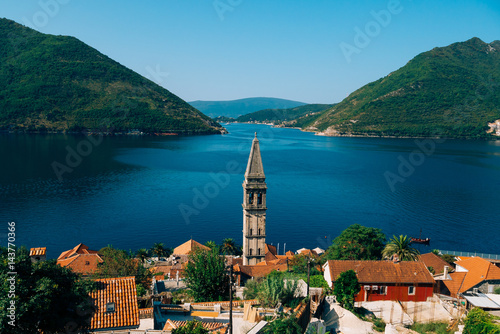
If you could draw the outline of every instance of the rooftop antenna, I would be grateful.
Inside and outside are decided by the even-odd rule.
[[[279,244],[278,242],[277,251],[277,255],[279,255]]]
[[[287,254],[285,252],[286,247],[286,243],[284,243],[284,246],[283,253],[284,251],[283,255]]]

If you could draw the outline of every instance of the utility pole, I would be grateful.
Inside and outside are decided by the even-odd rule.
[[[232,312],[233,308],[232,297],[232,282],[233,270],[232,259],[231,261],[229,273],[229,297],[230,306],[229,321],[229,334],[232,334],[233,332],[232,321]]]

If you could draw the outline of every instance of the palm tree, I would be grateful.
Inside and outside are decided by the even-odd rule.
[[[151,251],[151,252],[159,257],[165,256],[167,253],[167,251],[163,243],[155,243],[152,248]]]
[[[208,240],[205,244],[205,246],[210,248],[211,249],[215,249],[213,248],[217,247],[217,245],[214,241],[210,240],[209,242]]]
[[[238,251],[238,249],[236,245],[234,240],[231,238],[227,238],[223,240],[221,248],[221,252],[224,254],[231,255],[236,255],[236,254]]]
[[[138,249],[136,253],[136,258],[138,258],[140,259],[143,264],[144,262],[149,255],[149,253],[147,249],[143,248],[139,249]]]
[[[397,238],[394,234],[392,239],[390,239],[388,244],[385,247],[382,253],[383,257],[388,258],[392,257],[394,255],[398,256],[399,260],[404,261],[416,261],[420,255],[419,251],[411,246],[411,239],[406,236],[401,235]]]

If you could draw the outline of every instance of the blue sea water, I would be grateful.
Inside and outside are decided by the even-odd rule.
[[[326,248],[342,230],[354,223],[383,229],[387,236],[403,234],[431,238],[431,247],[419,246],[422,252],[438,249],[493,253],[500,253],[500,141],[478,141],[446,140],[442,142],[428,141],[423,149],[413,139],[322,137],[292,129],[273,128],[264,125],[230,124],[228,135],[147,137],[130,136],[108,137],[91,143],[85,136],[0,134],[1,163],[0,168],[0,231],[0,245],[7,245],[7,222],[16,221],[16,244],[31,247],[47,247],[49,257],[57,257],[59,253],[83,242],[93,250],[109,245],[128,250],[151,247],[157,241],[173,248],[191,238],[203,243],[209,240],[220,242],[228,236],[242,242],[242,181],[254,132],[258,132],[267,185],[267,242],[294,251],[300,248]]]

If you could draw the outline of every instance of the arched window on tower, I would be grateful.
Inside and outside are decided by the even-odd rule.
[[[260,204],[258,205],[262,204],[263,197],[262,193],[258,193],[257,204]]]
[[[258,235],[261,235],[261,229],[259,227],[258,231]]]
[[[261,248],[257,249],[258,255],[261,255],[261,249],[259,249]]]
[[[253,231],[251,227],[249,230],[249,235],[251,236]]]
[[[252,254],[252,249],[250,247],[249,252],[250,257]]]
[[[248,194],[248,204],[253,204],[253,194],[254,193],[250,192]]]

